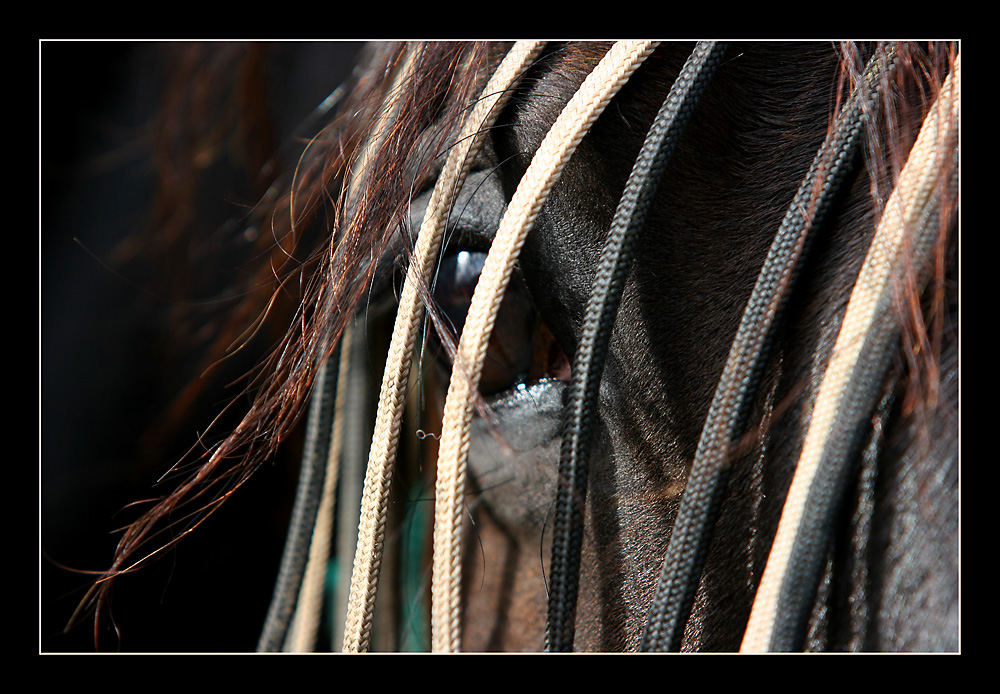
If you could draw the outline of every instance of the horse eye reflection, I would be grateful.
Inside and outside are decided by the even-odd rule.
[[[471,299],[486,259],[486,254],[481,252],[461,251],[446,256],[441,262],[434,292],[435,299],[455,330],[456,334],[461,333],[471,303]]]
[[[524,382],[532,371],[533,341],[537,326],[536,315],[529,296],[519,280],[514,277],[505,294],[490,341],[479,389],[483,395],[492,395]],[[486,252],[460,251],[448,255],[442,260],[434,292],[435,301],[454,329],[456,335],[460,335],[471,303],[471,299],[486,259]]]

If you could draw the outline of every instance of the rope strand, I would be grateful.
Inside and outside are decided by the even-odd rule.
[[[638,235],[643,226],[660,178],[683,130],[703,91],[723,56],[725,43],[700,42],[694,49],[675,81],[654,120],[634,165],[606,239],[596,271],[573,367],[561,453],[554,522],[546,646],[549,651],[572,651],[583,529],[583,514],[586,502],[589,450],[594,412],[607,349],[625,280],[633,256]]]
[[[262,652],[278,651],[287,639],[289,627],[294,615],[311,549],[318,511],[326,485],[324,480],[328,463],[330,440],[333,433],[333,402],[336,385],[335,374],[331,373],[330,359],[325,359],[318,365],[314,392],[308,416],[302,466],[278,577],[257,649]],[[397,107],[399,87],[407,78],[412,65],[412,54],[408,54],[397,73],[386,97],[388,104],[360,154],[348,182],[347,203],[353,204],[362,173],[373,151],[380,146]],[[318,350],[318,354],[325,354],[329,345],[327,340],[322,340]]]
[[[327,452],[329,448],[337,378],[326,368],[321,368],[317,376],[314,393],[310,405],[299,479],[278,576],[264,626],[256,648],[260,652],[280,651],[294,613],[307,561],[314,527],[327,469]]]
[[[400,300],[381,388],[375,432],[373,436],[362,501],[362,512],[352,577],[343,649],[346,653],[368,650],[383,543],[389,487],[397,449],[412,351],[423,313],[419,288],[428,284],[444,234],[444,221],[455,196],[461,188],[475,154],[502,108],[511,95],[511,87],[545,44],[538,41],[523,41],[515,44],[490,80],[459,135],[458,143],[450,152],[432,195],[420,229]]]
[[[811,231],[819,225],[843,177],[854,162],[867,105],[874,102],[883,82],[882,75],[895,61],[895,49],[877,51],[868,64],[863,81],[837,119],[798,190],[773,241],[743,315],[707,416],[681,503],[672,531],[656,592],[642,637],[642,651],[678,650],[690,610],[729,471],[729,446],[743,424],[752,392],[764,362],[774,328],[793,281]]]
[[[517,188],[502,219],[475,290],[460,341],[447,396],[437,468],[432,586],[432,649],[438,652],[458,652],[461,642],[460,608],[461,600],[461,525],[467,456],[469,449],[473,396],[478,386],[490,336],[502,298],[521,247],[543,203],[578,144],[614,95],[657,44],[649,41],[623,41],[615,44],[585,80],[546,135]]]
[[[817,579],[817,564],[822,563],[831,517],[846,476],[849,447],[857,430],[869,417],[889,358],[892,341],[898,331],[898,318],[892,310],[894,282],[906,261],[919,268],[926,264],[938,232],[937,212],[943,183],[950,167],[957,147],[960,100],[960,55],[926,117],[881,220],[853,290],[829,364],[823,376],[793,480],[784,505],[779,526],[754,603],[742,645],[742,652],[799,649]]]
[[[286,652],[300,653],[313,651],[324,605],[323,595],[326,578],[333,522],[335,499],[343,440],[343,413],[345,406],[346,390],[352,364],[351,354],[351,326],[347,325],[344,330],[341,341],[334,410],[330,425],[329,444],[326,456],[326,469],[321,496],[309,548],[309,553],[292,621],[282,649]]]

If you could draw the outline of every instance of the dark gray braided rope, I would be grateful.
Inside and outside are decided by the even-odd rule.
[[[876,103],[885,73],[893,68],[895,49],[877,50],[866,68],[863,83],[854,93],[815,157],[778,230],[748,302],[707,417],[671,537],[641,643],[643,651],[678,650],[694,596],[729,471],[729,443],[738,435],[753,388],[762,368],[777,319],[791,287],[810,232],[820,225],[830,202],[857,157],[867,104]]]
[[[548,651],[572,651],[583,528],[583,510],[586,502],[589,450],[592,431],[592,420],[611,331],[615,320],[625,278],[633,257],[637,236],[643,226],[662,173],[702,93],[723,56],[725,45],[714,42],[699,42],[687,60],[655,118],[634,165],[609,231],[595,275],[572,373],[568,409],[561,452],[555,514],[546,644]]]

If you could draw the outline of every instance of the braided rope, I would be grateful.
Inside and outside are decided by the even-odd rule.
[[[375,420],[368,415],[374,411],[375,383],[365,366],[368,358],[367,323],[364,316],[358,316],[354,322],[350,341],[343,348],[350,350],[354,367],[347,375],[344,411],[343,415],[344,437],[340,466],[341,470],[336,504],[337,520],[337,535],[335,542],[339,575],[346,575],[354,559],[360,513],[364,474]],[[334,590],[332,617],[333,632],[332,650],[342,651],[350,584],[349,579],[338,579]]]
[[[702,93],[723,56],[725,43],[700,42],[693,50],[671,88],[650,128],[635,162],[609,230],[595,274],[576,352],[567,408],[568,413],[560,456],[559,479],[553,525],[546,646],[549,651],[572,651],[574,635],[574,620],[578,589],[580,555],[583,537],[583,514],[586,502],[589,455],[592,424],[606,354],[627,272],[630,268],[638,236],[643,226],[662,173]]]
[[[378,411],[364,487],[361,516],[349,598],[343,650],[347,652],[366,651],[369,643],[385,529],[386,511],[392,471],[397,449],[412,351],[423,314],[423,307],[420,301],[420,287],[428,284],[444,234],[444,223],[455,195],[461,188],[475,154],[502,108],[511,95],[511,87],[545,44],[538,41],[523,41],[515,44],[491,78],[463,127],[456,146],[450,152],[432,195],[421,226],[400,299],[381,388]]]
[[[327,470],[325,453],[329,445],[330,425],[333,415],[333,393],[335,386],[332,375],[325,369],[320,369],[316,378],[309,410],[303,453],[296,493],[277,578],[257,648],[261,652],[279,651],[285,639],[294,613],[311,544],[311,539]]]
[[[851,429],[867,410],[864,405],[870,385],[877,382],[887,348],[898,327],[892,311],[893,282],[903,261],[919,268],[928,258],[938,231],[937,209],[944,177],[957,146],[960,99],[960,55],[926,118],[881,220],[851,296],[829,364],[823,376],[803,446],[776,535],[754,603],[741,648],[746,653],[789,647],[797,625],[788,625],[783,616],[797,611],[786,609],[790,591],[802,590],[800,577],[808,571],[800,554],[823,557],[818,547],[796,548],[818,536],[814,529],[823,524],[813,500],[816,489],[831,485],[835,473],[823,470],[828,460],[842,456]]]
[[[324,603],[323,596],[330,548],[338,474],[343,441],[343,414],[350,369],[352,365],[351,352],[351,326],[347,325],[342,334],[335,400],[322,494],[311,539],[305,571],[291,624],[282,651],[296,653],[311,652],[314,648]]]
[[[895,63],[895,49],[891,46],[885,51],[878,51],[868,63],[863,81],[839,116],[816,155],[779,228],[748,301],[707,416],[671,536],[641,642],[642,651],[679,649],[729,471],[729,444],[742,425],[748,403],[763,364],[771,336],[793,281],[811,231],[821,222],[833,196],[856,157],[867,103],[874,103],[884,72]]]
[[[303,585],[303,575],[307,566],[323,491],[327,483],[325,479],[330,438],[334,426],[331,422],[334,382],[329,359],[318,365],[308,419],[304,450],[295,500],[277,580],[257,648],[260,652],[275,651],[288,642],[288,632]],[[384,108],[354,165],[348,179],[347,204],[354,203],[363,173],[374,152],[382,145],[390,124],[398,111],[400,86],[405,83],[414,63],[414,54],[407,51],[384,99]],[[330,345],[324,338],[317,352],[324,355]],[[290,215],[294,218],[294,204],[290,204]]]
[[[657,44],[649,41],[623,41],[616,43],[586,79],[549,130],[517,188],[502,219],[475,290],[458,348],[446,401],[437,468],[432,585],[432,649],[437,652],[458,652],[461,639],[460,610],[461,598],[461,525],[467,456],[469,451],[473,395],[477,389],[490,335],[519,251],[546,197],[581,140],[614,95]]]

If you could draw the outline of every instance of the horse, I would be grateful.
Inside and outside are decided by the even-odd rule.
[[[94,638],[110,605],[110,589],[183,542],[285,454],[302,455],[294,504],[284,497],[288,532],[274,587],[256,649],[312,649],[321,630],[333,650],[538,651],[958,651],[958,43],[692,42],[530,42],[377,44],[366,49],[346,87],[333,93],[290,172],[275,178],[259,155],[252,170],[268,183],[234,228],[257,255],[240,305],[206,354],[207,373],[226,370],[275,322],[284,325],[218,418],[164,478],[175,484],[122,531],[111,567],[101,572],[79,604],[95,612]],[[330,556],[341,588],[322,597]],[[917,165],[927,141],[932,164]]]

